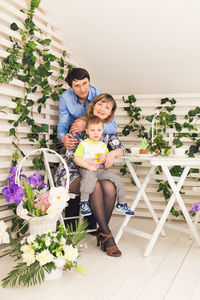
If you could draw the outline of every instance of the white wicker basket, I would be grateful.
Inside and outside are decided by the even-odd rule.
[[[22,204],[21,203],[17,206],[17,210],[16,211],[18,216],[23,219],[27,220],[29,224],[29,230],[31,235],[39,235],[45,233],[51,232],[55,232],[56,230],[56,225],[59,218],[59,214],[53,218],[51,218],[47,215],[36,217],[24,216],[22,212],[23,208]]]
[[[33,235],[41,234],[49,232],[55,232],[56,230],[56,225],[62,211],[63,207],[59,213],[53,218],[52,218],[47,215],[42,216],[38,217],[34,217],[28,216],[23,214],[23,207],[21,202],[20,204],[18,204],[16,212],[19,217],[28,221],[30,234]],[[46,152],[49,152],[55,154],[63,163],[66,170],[67,178],[66,185],[66,189],[68,192],[69,184],[69,173],[68,168],[65,161],[64,160],[60,155],[53,150],[44,148],[40,148],[42,149],[38,149],[34,150],[24,157],[20,163],[17,169],[16,174],[16,182],[19,186],[20,184],[20,168],[21,170],[23,164],[28,157],[38,152],[43,152],[44,156]]]

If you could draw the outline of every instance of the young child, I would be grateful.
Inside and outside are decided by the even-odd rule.
[[[115,208],[127,215],[134,215],[134,212],[129,209],[124,197],[124,191],[123,184],[119,176],[113,174],[106,169],[104,165],[108,151],[106,144],[100,141],[103,133],[103,121],[97,116],[92,117],[88,118],[86,125],[86,131],[88,138],[82,141],[78,146],[74,154],[74,161],[77,166],[81,167],[79,171],[82,177],[81,182],[80,188],[81,196],[80,205],[81,209],[80,211],[81,215],[86,216],[90,215],[91,211],[89,205],[89,196],[93,191],[97,180],[109,180],[115,185],[116,189],[118,203]],[[92,164],[86,159],[91,158],[99,162],[96,164]]]

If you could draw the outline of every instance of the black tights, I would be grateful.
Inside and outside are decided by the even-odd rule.
[[[115,204],[116,194],[115,188],[112,182],[111,182],[107,180],[103,180],[101,181],[97,181],[93,192],[90,196],[89,201],[92,212],[97,221],[97,222],[102,233],[107,234],[111,232],[108,225]],[[77,177],[71,184],[70,187],[70,192],[73,193],[80,194],[80,183],[81,177]],[[106,247],[112,246],[116,244],[113,238],[110,238],[105,244]]]

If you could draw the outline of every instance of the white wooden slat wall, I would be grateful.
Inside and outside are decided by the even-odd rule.
[[[0,112],[0,192],[7,183],[5,180],[8,176],[14,150],[12,145],[12,141],[16,142],[14,138],[9,136],[9,130],[11,127],[7,120],[15,120],[19,117],[11,112],[16,103],[12,102],[12,98],[17,97],[23,97],[24,91],[24,87],[23,83],[15,79],[8,84],[0,84],[0,111],[4,111],[6,113]],[[8,56],[6,49],[11,46],[10,37],[20,40],[20,36],[18,32],[10,30],[10,24],[16,22],[20,28],[25,18],[25,14],[19,11],[21,9],[28,9],[27,1],[23,0],[0,0],[0,60]],[[57,57],[61,57],[63,50],[67,51],[66,63],[77,65],[77,64],[73,59],[70,51],[65,44],[55,25],[51,23],[45,9],[43,9],[41,5],[36,11],[34,19],[37,26],[42,29],[44,37],[51,39],[51,53]],[[36,105],[33,109],[33,115],[37,125],[44,123],[48,124],[50,129],[49,133],[40,136],[48,139],[58,121],[58,102],[54,102],[50,98],[45,105],[43,105],[42,113],[39,115]],[[8,210],[8,206],[4,196],[0,193],[0,220],[3,219],[9,223],[12,217],[12,212]],[[39,147],[39,143],[35,142],[34,144],[24,139],[20,139],[19,145],[26,155],[31,150]],[[17,129],[18,136],[22,138],[30,130],[25,123],[20,125]],[[50,79],[50,84],[55,84],[55,80],[59,72],[59,68],[57,63],[53,63],[53,73]],[[40,97],[40,93],[38,91],[30,97],[35,101]]]
[[[14,105],[11,98],[17,96],[21,97],[23,94],[23,84],[17,80],[13,80],[10,84],[1,84],[0,89],[0,106],[6,106],[5,110],[6,114],[0,112],[0,192],[5,185],[11,163],[13,150],[12,143],[13,137],[9,137],[8,133],[10,126],[7,120],[17,118],[17,116],[12,114],[12,109]],[[16,1],[12,0],[1,0],[0,5],[0,59],[7,56],[6,48],[10,46],[9,36],[19,38],[18,33],[9,29],[10,23],[17,22],[18,24],[24,20],[24,14],[19,11],[19,9],[26,8],[28,3],[24,0],[20,0]],[[199,105],[200,94],[188,94],[182,95],[178,94],[170,95],[158,95],[135,95],[137,99],[136,105],[142,108],[143,114],[148,115],[156,112],[156,108],[160,103],[160,98],[173,97],[177,100],[176,114],[181,117],[189,110]],[[52,39],[52,51],[59,56],[65,49],[69,54],[70,52],[66,47],[55,26],[50,23],[47,14],[43,8],[39,8],[36,13],[35,20],[46,35]],[[122,129],[128,122],[127,113],[123,110],[124,104],[122,100],[122,95],[115,95],[118,107],[116,115],[118,126],[118,132],[121,140],[128,149],[134,145],[140,145],[141,141],[140,142],[134,133],[126,137],[121,136]],[[44,106],[41,114],[37,114],[37,108],[34,109],[34,117],[38,124],[46,123],[50,126],[51,132],[53,127],[57,125],[58,119],[58,102],[54,102],[50,100]],[[147,189],[149,197],[152,201],[154,207],[159,215],[162,211],[164,206],[164,199],[161,193],[157,193],[157,185],[152,179]],[[189,209],[191,202],[199,199],[198,193],[192,190],[192,186],[197,184],[188,179],[185,184],[185,191],[187,191],[184,197]],[[4,197],[0,194],[0,218],[9,221],[12,217],[11,211],[7,209],[8,207]],[[126,196],[128,203],[135,195],[137,190],[134,186],[130,184],[130,179],[128,175],[122,177],[125,184]],[[20,146],[26,154],[34,148],[38,147],[37,142],[33,145],[25,140],[20,140]],[[149,213],[143,202],[140,203],[136,211],[137,216],[149,217]],[[137,166],[137,172],[142,181],[149,166],[145,163],[141,166]],[[18,128],[19,135],[22,136],[28,132],[28,127],[24,124]],[[77,65],[70,54],[67,59],[70,64]],[[115,165],[113,171],[120,175],[120,165]],[[54,73],[52,77],[52,83],[58,70],[55,63]],[[39,94],[35,94],[32,98],[36,100]],[[186,139],[186,145],[188,143]]]
[[[183,124],[184,120],[184,115],[188,113],[189,110],[193,109],[197,106],[199,106],[200,94],[175,94],[171,95],[161,94],[156,94],[154,95],[135,95],[137,102],[134,104],[142,109],[141,115],[151,115],[157,113],[156,107],[160,105],[160,99],[168,97],[169,99],[173,98],[177,101],[175,110],[173,111],[177,116],[177,121]],[[129,118],[126,111],[124,111],[124,107],[128,105],[122,101],[122,94],[114,97],[116,98],[118,109],[116,115],[118,126],[118,134],[125,147],[130,149],[133,146],[141,146],[141,139],[138,140],[137,133],[132,133],[127,136],[121,136],[121,133],[124,126],[128,124]],[[165,201],[161,192],[157,192],[158,185],[154,179],[151,180],[146,190],[154,208],[159,216],[160,216],[165,206]],[[199,191],[195,191],[194,187],[199,186],[200,184],[188,177],[184,185],[184,193],[183,197],[188,209],[191,209],[192,203],[200,200],[199,195]],[[127,201],[131,204],[137,192],[137,188],[130,183],[130,178],[127,174],[122,177],[125,185],[126,197]],[[136,216],[151,217],[145,203],[141,200],[136,210]],[[144,180],[146,174],[149,169],[149,164],[146,162],[141,165],[135,166],[141,182]],[[191,140],[188,138],[182,138],[181,140],[184,144],[184,148],[188,149],[191,144]],[[173,130],[170,130],[167,139],[172,142],[174,134]],[[116,174],[120,175],[120,166],[116,164],[113,170]],[[195,124],[199,130],[199,120],[198,119]],[[194,174],[194,176],[200,179],[200,174]],[[174,216],[170,215],[169,219],[174,219]],[[176,219],[184,220],[181,216]],[[147,121],[145,124],[151,125]],[[176,204],[174,208],[179,208]]]

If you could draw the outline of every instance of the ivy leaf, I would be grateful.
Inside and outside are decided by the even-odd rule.
[[[169,98],[163,98],[162,100],[161,98],[161,103],[162,105],[169,101]]]
[[[34,101],[30,99],[29,99],[27,103],[28,108],[29,106],[33,106],[34,105]]]
[[[182,127],[179,123],[175,122],[175,127],[178,132],[180,132],[182,129]]]
[[[48,133],[49,131],[49,126],[46,124],[41,124],[41,127],[42,131]]]
[[[42,107],[42,105],[39,105],[38,108],[38,112],[41,113]]]
[[[36,89],[37,91],[37,86],[36,86],[32,89],[32,93],[35,93]]]
[[[19,154],[16,152],[14,152],[12,156],[16,161],[19,157]]]
[[[55,90],[51,95],[53,101],[55,101],[59,100],[59,95]]]
[[[51,40],[49,39],[43,39],[45,40],[40,40],[39,43],[43,45],[49,46],[51,42]]]
[[[10,26],[10,29],[14,31],[17,31],[19,28],[16,23],[12,23]]]
[[[15,128],[11,128],[9,131],[9,136],[15,136],[16,133]]]

